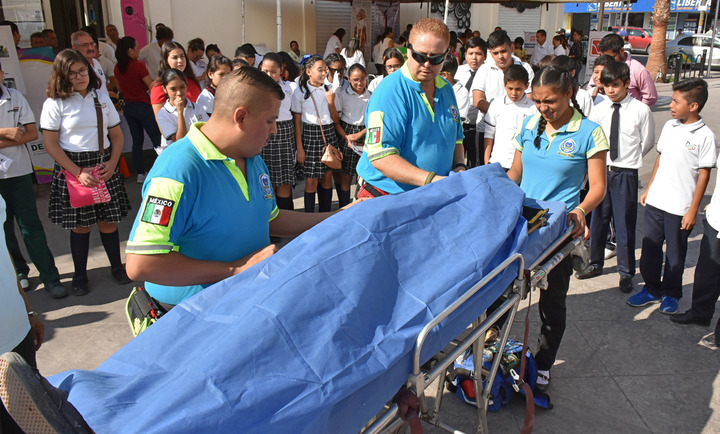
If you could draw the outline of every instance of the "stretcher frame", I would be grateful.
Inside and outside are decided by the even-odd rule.
[[[425,325],[417,337],[413,358],[413,369],[406,383],[406,387],[418,396],[420,403],[420,416],[421,420],[452,433],[463,433],[440,420],[440,412],[445,384],[444,377],[456,359],[472,346],[474,354],[483,354],[486,332],[506,315],[498,335],[500,342],[499,348],[505,347],[521,300],[525,299],[530,291],[544,287],[548,273],[570,254],[582,241],[581,237],[571,238],[574,227],[572,223],[562,235],[543,251],[539,258],[526,269],[523,254],[514,253],[469,289],[460,297]],[[505,300],[490,313],[486,310],[475,320],[463,334],[465,338],[453,340],[450,344],[456,347],[429,369],[423,370],[421,355],[425,341],[431,331],[505,270],[517,262],[519,266],[516,278],[497,300]],[[474,371],[483,374],[474,376],[478,422],[477,433],[489,433],[487,411],[491,398],[491,388],[500,366],[501,357],[495,357],[490,370],[482,368],[482,357],[473,357]],[[393,404],[382,416],[378,416],[371,424],[362,430],[362,434],[373,434],[387,432],[395,432],[404,423],[401,419],[397,404]],[[437,394],[432,406],[429,406],[425,392],[438,377]],[[487,387],[483,388],[482,376],[487,378]]]

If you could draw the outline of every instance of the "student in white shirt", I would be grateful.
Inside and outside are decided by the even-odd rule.
[[[605,246],[611,218],[614,220],[617,258],[617,270],[620,277],[619,288],[626,293],[633,292],[632,279],[636,270],[635,249],[638,190],[638,171],[642,165],[642,158],[654,147],[654,120],[649,107],[628,94],[630,72],[627,64],[614,61],[605,66],[600,79],[609,98],[596,106],[590,119],[600,124],[609,141],[610,149],[607,156],[607,192],[600,206],[594,211],[590,229],[591,237],[590,266],[576,275],[578,279],[590,278],[602,274],[604,264]]]
[[[567,43],[564,37],[560,35],[553,36],[552,44],[553,48],[553,53],[557,56],[564,56],[569,54],[569,48],[567,47]]]
[[[362,50],[360,48],[358,39],[352,38],[349,42],[347,47],[343,48],[340,54],[345,58],[346,63],[347,67],[351,67],[353,65],[357,63],[364,67],[365,66],[365,62]]]
[[[325,52],[324,50],[323,58],[329,54],[334,52],[335,53],[340,54],[342,47],[342,40],[347,32],[342,28],[338,28],[329,39],[326,45]]]
[[[271,135],[261,153],[262,157],[268,168],[271,182],[275,191],[276,202],[279,209],[293,210],[292,189],[296,182],[295,161],[296,146],[295,127],[291,110],[292,95],[295,89],[294,82],[289,82],[282,79],[283,64],[282,59],[277,53],[266,53],[258,68],[279,83],[285,96],[281,103],[276,123],[276,133]]]
[[[553,47],[550,41],[547,40],[547,34],[545,30],[541,29],[536,32],[536,43],[530,60],[530,64],[534,66],[538,65],[545,56],[553,54]]]
[[[200,38],[195,38],[188,42],[187,54],[188,60],[195,76],[199,82],[200,88],[205,88],[207,76],[207,65],[203,59],[205,52],[205,48],[204,41]]]
[[[677,311],[678,301],[682,296],[682,276],[686,258],[688,238],[695,225],[697,214],[709,180],[711,170],[716,164],[717,141],[714,134],[699,115],[708,98],[707,82],[698,78],[690,78],[674,85],[670,112],[673,119],[666,123],[657,144],[657,150],[660,154],[656,161],[651,180],[646,191],[640,198],[640,203],[646,207],[640,264],[640,269],[645,285],[643,289],[628,299],[628,304],[638,307],[653,303],[660,303],[660,313],[673,314]],[[665,256],[661,247],[666,243]]]
[[[334,92],[340,89],[345,89],[350,86],[348,82],[345,78],[345,75],[347,67],[344,57],[337,53],[330,53],[325,57],[324,61],[328,69],[328,73],[324,82],[325,86],[330,90]]]
[[[306,213],[314,213],[316,191],[318,194],[319,212],[325,212],[330,210],[332,199],[332,172],[321,160],[325,146],[333,146],[338,142],[332,118],[330,113],[327,93],[329,89],[324,83],[328,73],[328,69],[323,59],[318,56],[311,56],[304,62],[299,87],[293,92],[291,108],[295,125],[295,133],[297,148],[297,161],[304,166],[305,184],[304,204]]]
[[[463,130],[464,136],[463,143],[465,150],[467,163],[470,168],[475,167],[482,162],[482,157],[478,158],[479,146],[478,142],[484,130],[477,128],[478,114],[478,110],[473,101],[471,90],[475,75],[481,66],[485,63],[487,55],[487,46],[484,40],[478,37],[470,37],[466,45],[465,56],[466,63],[459,66],[454,78],[468,90],[469,94],[469,105],[467,118],[463,123]],[[481,121],[481,126],[484,125]]]
[[[398,70],[403,66],[405,59],[401,51],[395,48],[388,48],[383,54],[381,68],[383,74],[378,76],[369,83],[368,87],[368,91],[372,93],[382,81],[384,77]]]
[[[445,60],[441,69],[440,76],[447,80],[453,87],[457,102],[457,107],[461,120],[463,123],[467,121],[470,103],[469,98],[469,92],[463,84],[455,81],[454,77],[457,72],[458,66],[457,59],[453,56],[447,56],[446,60]]]
[[[601,55],[595,59],[592,74],[592,78],[587,85],[586,89],[590,94],[593,100],[594,105],[598,105],[601,102],[607,99],[600,79],[603,70],[607,64],[615,60],[612,56],[606,55]]]
[[[169,68],[161,75],[161,82],[162,88],[167,97],[165,104],[156,115],[156,119],[162,134],[162,140],[161,147],[155,149],[158,155],[166,148],[176,141],[182,138],[186,135],[189,128],[193,123],[207,121],[208,115],[194,103],[187,98],[187,82],[183,72],[174,68]]]
[[[222,79],[232,71],[232,61],[228,58],[219,54],[211,59],[207,69],[207,77],[209,82],[196,101],[196,106],[206,113],[208,118],[210,117],[214,109],[214,102],[216,89]]]
[[[505,72],[504,77],[506,96],[502,98],[497,98],[493,100],[484,118],[485,127],[484,140],[484,164],[499,163],[506,171],[510,169],[515,155],[515,148],[512,143],[512,139],[526,117],[536,114],[537,110],[534,102],[527,97],[526,91],[529,86],[529,76],[526,69],[520,65],[511,65]]]
[[[343,154],[342,167],[340,174],[340,187],[337,191],[340,209],[351,202],[350,189],[353,177],[356,173],[356,169],[365,139],[366,130],[365,125],[365,113],[371,93],[367,90],[367,74],[365,68],[358,63],[349,68],[348,75],[350,85],[348,88],[339,90],[334,93],[330,109],[335,125],[336,132],[339,136],[339,148]]]

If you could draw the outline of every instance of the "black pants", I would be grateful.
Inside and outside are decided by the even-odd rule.
[[[143,156],[144,132],[146,132],[151,140],[154,148],[159,148],[161,145],[161,134],[154,116],[151,105],[143,102],[132,102],[126,101],[124,111],[124,115],[127,120],[133,143],[132,148],[132,152],[136,170],[138,174],[142,174],[146,173]]]
[[[15,348],[11,351],[20,355],[33,369],[37,370],[36,355],[32,331],[32,329],[22,342]],[[5,407],[0,402],[0,433],[7,434],[20,434],[24,433],[8,413]]]
[[[477,140],[476,125],[474,124],[463,124],[463,134],[464,132],[463,146],[465,150],[467,158],[467,163],[470,168],[475,167],[482,164],[483,157],[479,153]]]
[[[712,319],[715,309],[716,302],[720,296],[720,239],[718,239],[718,233],[708,222],[706,217],[703,221],[704,228],[703,235],[700,246],[700,251],[695,273],[693,289],[691,310],[701,317],[707,319]],[[716,326],[716,340],[720,335],[720,319]]]
[[[540,291],[540,297],[538,305],[541,322],[541,328],[538,340],[538,349],[535,355],[536,367],[541,370],[550,370],[554,363],[566,326],[566,298],[573,269],[571,257],[568,256],[555,267],[548,275],[548,289]]]
[[[615,172],[607,171],[607,193],[601,204],[594,211],[590,226],[591,239],[590,256],[590,263],[602,268],[604,264],[604,254],[611,218],[614,219],[617,248],[617,268],[620,276],[634,276],[636,269],[635,247],[636,239],[636,224],[638,196],[638,171],[624,172]]]
[[[678,299],[682,298],[682,277],[684,269],[690,231],[681,229],[682,216],[671,214],[647,204],[645,212],[644,235],[642,242],[642,247],[640,263],[640,270],[645,283],[645,287],[650,294],[655,297],[670,296]],[[665,260],[663,268],[663,246],[666,242]]]

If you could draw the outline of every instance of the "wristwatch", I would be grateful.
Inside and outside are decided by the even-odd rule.
[[[27,313],[29,317],[38,317],[38,313],[34,311],[28,311]]]

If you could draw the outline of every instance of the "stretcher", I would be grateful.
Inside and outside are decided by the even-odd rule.
[[[96,432],[258,432],[358,433],[408,380],[408,373],[418,375],[419,367],[452,341],[499,299],[503,306],[483,320],[490,321],[504,311],[514,315],[524,290],[516,284],[527,263],[534,264],[560,239],[565,228],[564,206],[540,204],[551,209],[547,225],[528,236],[526,221],[521,216],[525,196],[497,164],[477,168],[401,195],[373,199],[341,212],[298,237],[266,261],[206,289],[179,305],[93,371],[68,371],[49,378],[52,384],[68,392],[70,401]],[[427,384],[417,381],[419,397]]]

